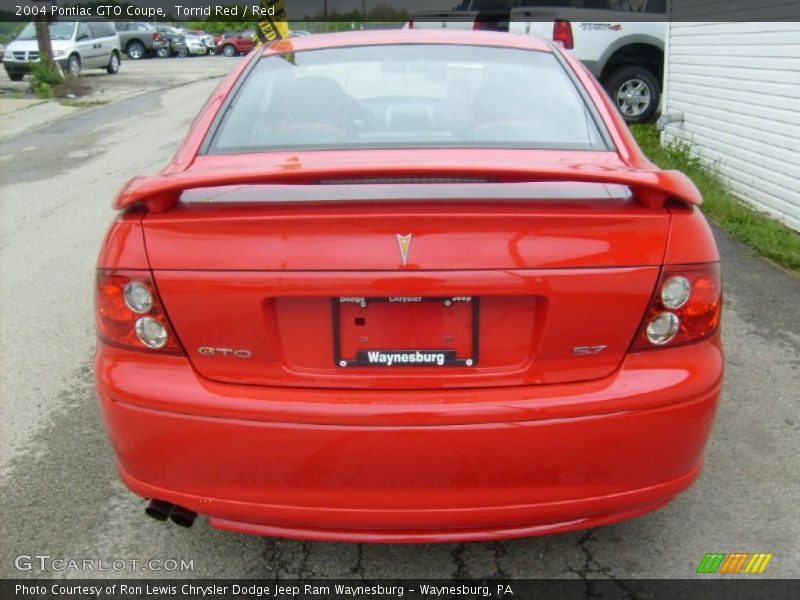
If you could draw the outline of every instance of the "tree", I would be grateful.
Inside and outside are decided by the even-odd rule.
[[[50,20],[47,15],[54,7],[54,3],[49,0],[33,0],[41,10],[35,17],[35,22],[36,34],[39,51],[40,60],[52,62],[53,57],[52,44],[50,36],[49,24]]]

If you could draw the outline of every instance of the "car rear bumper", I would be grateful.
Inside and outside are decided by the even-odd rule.
[[[99,400],[124,482],[138,495],[166,500],[210,517],[212,526],[243,532],[293,538],[383,542],[457,541],[528,536],[595,526],[637,516],[663,506],[697,479],[722,383],[722,352],[717,338],[692,346],[628,356],[617,373],[598,381],[532,387],[410,392],[296,389],[230,385],[208,381],[196,375],[185,358],[156,356],[99,345],[95,366]]]

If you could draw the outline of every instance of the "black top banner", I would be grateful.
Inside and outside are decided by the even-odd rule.
[[[0,597],[4,600],[134,600],[159,598],[175,600],[192,599],[217,600],[395,600],[400,599],[421,600],[559,600],[608,599],[687,600],[716,598],[728,600],[786,600],[800,596],[800,580],[731,579],[710,578],[698,580],[634,580],[612,579],[532,580],[289,580],[143,580],[103,579],[83,580],[0,580]]]
[[[30,21],[38,17],[45,17],[51,20],[102,19],[117,21],[182,22],[226,22],[253,23],[284,14],[289,23],[347,23],[349,28],[363,28],[371,24],[407,24],[411,22],[445,28],[471,28],[475,22],[496,24],[496,30],[508,30],[509,21],[552,21],[556,19],[585,22],[663,21],[701,22],[772,21],[800,21],[800,0],[87,0],[0,0],[0,21]]]

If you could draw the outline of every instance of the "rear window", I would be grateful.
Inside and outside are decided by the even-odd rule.
[[[212,154],[294,149],[411,148],[426,147],[569,149],[585,150],[608,149],[588,106],[569,75],[555,56],[545,52],[490,47],[443,45],[388,45],[317,50],[262,57],[246,77],[220,121],[207,152]]]

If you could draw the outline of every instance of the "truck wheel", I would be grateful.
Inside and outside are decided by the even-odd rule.
[[[127,51],[128,57],[134,60],[138,60],[144,58],[145,54],[145,48],[143,44],[135,41],[128,44]]]
[[[626,121],[630,123],[642,123],[651,121],[655,115],[659,105],[661,91],[659,83],[651,71],[643,67],[631,65],[618,68],[610,73],[605,82],[605,87]]]
[[[236,55],[236,49],[232,44],[228,44],[223,47],[222,52],[224,56],[228,57],[232,57]]]
[[[8,73],[8,76],[11,81],[18,82],[23,80],[24,74],[22,73]]]

